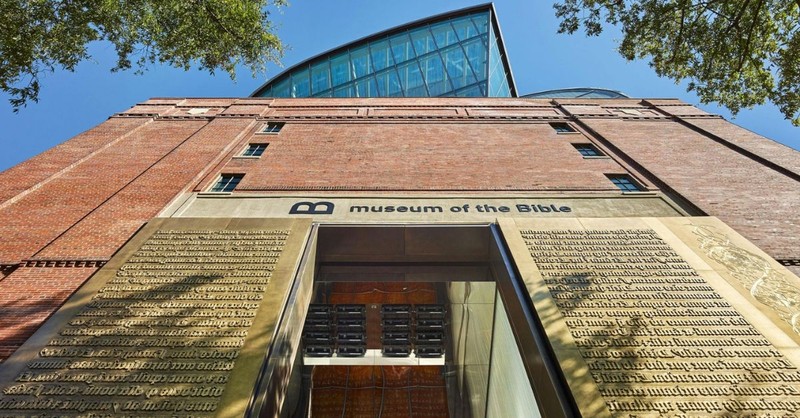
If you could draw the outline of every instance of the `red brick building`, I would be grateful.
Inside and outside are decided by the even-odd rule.
[[[800,412],[800,193],[800,153],[675,99],[631,99],[615,91],[588,88],[547,91],[518,97],[493,5],[485,3],[392,28],[299,62],[263,85],[249,98],[154,98],[110,117],[105,123],[0,174],[0,416],[82,416],[352,417],[797,416]]]
[[[382,210],[393,199],[433,202],[437,199],[484,199],[513,202],[508,206],[529,213],[538,201],[590,202],[582,214],[579,203],[569,203],[570,216],[687,216],[716,216],[796,274],[800,274],[800,221],[795,214],[800,204],[800,153],[684,103],[669,99],[444,99],[370,99],[156,98],[114,115],[99,126],[0,174],[0,237],[0,357],[7,358],[43,324],[55,311],[153,217],[292,217],[291,202],[335,202],[337,210],[312,216],[319,222],[357,223],[361,212]],[[473,212],[463,219],[427,219],[429,223],[477,222],[504,215],[486,208],[480,213]],[[238,183],[232,191],[208,192],[226,176]],[[342,202],[364,201],[343,213]]]

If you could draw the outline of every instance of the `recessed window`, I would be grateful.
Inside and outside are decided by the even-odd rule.
[[[618,188],[624,192],[629,192],[642,191],[642,188],[636,183],[627,175],[607,175],[610,181],[615,184]]]
[[[212,192],[232,192],[237,186],[243,177],[243,174],[222,174],[215,184],[210,190]]]
[[[575,148],[582,156],[586,157],[590,157],[605,156],[597,147],[592,144],[585,143],[583,144],[572,144]]]
[[[576,131],[572,126],[567,123],[563,122],[551,122],[550,125],[557,133],[576,133]]]
[[[282,122],[268,122],[262,132],[264,133],[268,133],[275,134],[279,133],[282,128],[285,124]]]
[[[263,143],[261,144],[249,144],[242,154],[242,156],[255,157],[259,157],[263,154],[266,149],[268,144]]]

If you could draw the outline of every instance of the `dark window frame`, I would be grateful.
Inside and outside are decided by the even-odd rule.
[[[555,130],[557,134],[573,134],[578,132],[572,125],[567,122],[550,122],[549,125]]]
[[[626,174],[606,174],[607,178],[617,187],[623,192],[641,192],[646,190],[641,184],[637,182],[630,176]]]
[[[238,185],[244,176],[244,174],[221,174],[215,182],[209,189],[209,192],[216,193],[229,193],[233,191]]]
[[[265,134],[277,134],[281,131],[285,124],[285,122],[272,121],[266,123],[260,133]]]
[[[249,143],[247,147],[243,151],[239,156],[246,157],[251,157],[256,158],[261,157],[269,145],[269,143]]]
[[[602,157],[606,157],[606,154],[601,151],[598,147],[591,143],[573,143],[572,146],[585,158]]]

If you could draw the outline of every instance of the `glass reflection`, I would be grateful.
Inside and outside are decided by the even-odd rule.
[[[292,97],[306,97],[310,96],[310,89],[309,72],[306,70],[302,71],[292,74]]]
[[[504,63],[499,42],[489,22],[489,10],[457,17],[403,31],[368,43],[361,43],[335,55],[324,55],[308,64],[292,70],[264,87],[259,94],[268,97],[443,97],[447,96],[468,97],[511,97],[508,78],[510,74]]]
[[[348,53],[345,53],[331,59],[332,86],[338,86],[350,80],[349,61],[348,57]]]
[[[423,28],[413,32],[410,34],[416,54],[418,55],[423,55],[429,52],[436,50],[436,46],[434,42],[433,37],[427,28]]]
[[[330,88],[331,86],[330,81],[329,64],[326,60],[317,64],[312,67],[312,90],[315,95]]]
[[[393,65],[392,56],[389,49],[389,45],[388,40],[384,40],[386,41],[377,42],[370,45],[370,48],[372,56],[373,67],[375,71],[381,71],[389,66]]]

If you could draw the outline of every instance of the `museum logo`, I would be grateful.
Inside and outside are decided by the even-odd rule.
[[[321,215],[328,215],[333,214],[334,207],[334,203],[326,201],[316,202],[302,201],[294,204],[290,209],[289,214],[298,214]]]

